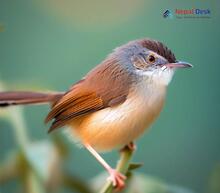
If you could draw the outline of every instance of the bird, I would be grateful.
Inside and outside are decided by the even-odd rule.
[[[113,168],[101,157],[100,152],[107,152],[115,149],[119,149],[125,146],[132,147],[134,143],[151,125],[156,119],[160,113],[164,104],[167,88],[175,72],[179,68],[188,68],[193,66],[190,63],[177,60],[173,52],[163,43],[159,41],[147,38],[144,38],[131,41],[114,49],[101,63],[96,66],[80,80],[71,86],[67,92],[41,92],[19,91],[10,91],[0,92],[0,107],[8,107],[14,105],[41,104],[51,104],[51,109],[46,118],[45,123],[51,122],[49,133],[62,127],[67,126],[69,135],[75,139],[85,147],[101,164],[106,169],[109,174],[109,178],[115,187],[120,188],[124,186],[126,177]]]

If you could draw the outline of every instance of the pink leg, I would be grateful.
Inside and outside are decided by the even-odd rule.
[[[87,149],[101,164],[108,172],[110,175],[108,179],[112,181],[113,185],[114,186],[119,189],[122,189],[123,188],[125,184],[124,182],[126,178],[126,177],[114,169],[110,167],[106,161],[94,150],[96,149],[94,149],[88,144],[84,144],[84,145]]]

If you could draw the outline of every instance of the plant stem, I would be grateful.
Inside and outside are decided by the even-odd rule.
[[[27,129],[24,118],[22,109],[20,108],[22,107],[10,107],[12,108],[8,110],[10,115],[10,121],[12,125],[14,130],[15,138],[19,147],[23,152],[27,146],[27,145],[29,142],[27,133]]]
[[[12,179],[18,176],[19,174],[18,162],[18,158],[17,154],[13,153],[9,154],[8,152],[8,155],[6,159],[2,162],[0,164],[0,184],[7,182],[7,181]]]
[[[127,171],[128,171],[129,163],[132,157],[134,151],[126,147],[122,150],[121,151],[120,160],[118,161],[116,169],[117,171],[125,175],[126,175]],[[108,181],[104,184],[104,185],[100,192],[101,193],[110,193],[112,192],[114,188],[112,184],[112,182]]]

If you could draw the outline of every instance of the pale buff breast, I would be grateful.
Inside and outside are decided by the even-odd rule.
[[[120,105],[116,106],[112,108],[107,108],[73,121],[70,125],[73,128],[72,131],[82,143],[88,143],[94,148],[98,151],[106,151],[110,150],[114,148],[120,147],[125,145],[139,137],[150,125],[159,114],[162,108],[164,99],[165,91],[165,87],[159,87],[155,89],[140,85],[136,89],[131,92],[124,103]]]

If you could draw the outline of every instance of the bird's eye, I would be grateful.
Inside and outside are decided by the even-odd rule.
[[[150,54],[147,58],[147,61],[150,63],[154,63],[156,60],[155,56],[151,55]]]

